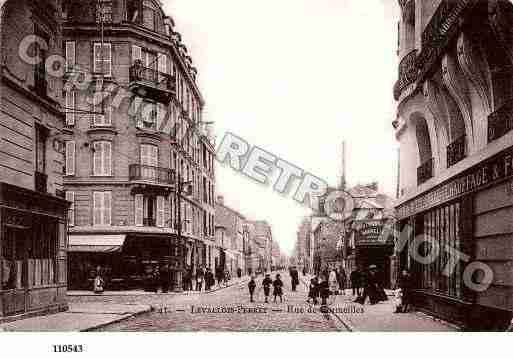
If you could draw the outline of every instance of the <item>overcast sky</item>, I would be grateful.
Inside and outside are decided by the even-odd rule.
[[[397,22],[400,10],[395,0],[163,0],[165,11],[172,16],[199,72],[198,83],[206,101],[205,120],[214,121],[218,144],[227,131],[237,134],[252,145],[256,145],[322,178],[332,185],[338,185],[341,169],[341,144],[344,139],[347,144],[347,181],[351,185],[379,180],[381,191],[395,196],[398,145],[395,141],[391,124],[395,115],[392,87],[397,77]],[[256,183],[226,167],[217,165],[217,193],[225,196],[225,203],[252,219],[264,219],[271,223],[274,237],[286,253],[290,254],[295,242],[298,223],[310,211],[294,202],[291,195],[283,196],[273,192],[272,186],[266,187]]]

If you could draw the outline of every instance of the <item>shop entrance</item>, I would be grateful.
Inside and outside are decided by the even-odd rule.
[[[393,244],[388,246],[366,246],[358,247],[356,253],[356,261],[357,267],[366,270],[371,265],[376,265],[378,269],[379,280],[386,289],[391,287],[391,268],[390,258],[393,254]]]

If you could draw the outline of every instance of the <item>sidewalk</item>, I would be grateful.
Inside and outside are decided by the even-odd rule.
[[[86,331],[94,329],[129,318],[133,316],[152,311],[150,305],[128,305],[97,303],[70,303],[68,311],[49,315],[32,317],[2,324],[0,324],[0,331],[41,332],[69,332]]]
[[[362,331],[373,332],[377,331],[404,332],[438,332],[457,331],[460,329],[455,326],[429,316],[421,312],[395,313],[395,305],[392,290],[386,290],[388,301],[372,305],[369,304],[361,305],[352,301],[356,298],[350,294],[350,289],[345,290],[346,295],[331,296],[328,301],[329,307],[334,311],[333,315],[339,319],[346,327],[349,331]],[[301,281],[307,286],[306,279],[310,280],[310,277],[301,277]]]

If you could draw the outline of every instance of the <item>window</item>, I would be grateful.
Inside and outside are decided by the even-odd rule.
[[[75,141],[66,141],[65,146],[65,171],[64,171],[66,176],[74,176],[75,174],[75,158],[76,154],[75,149]]]
[[[144,198],[142,194],[136,194],[135,197],[135,212],[134,210],[135,216],[135,225],[138,226],[143,226],[144,210]]]
[[[74,226],[75,224],[75,193],[71,191],[66,191],[66,200],[70,202],[71,202],[71,204],[68,210],[68,225],[70,226]]]
[[[103,43],[103,52],[101,43],[94,43],[94,71],[95,73],[100,74],[102,73],[109,78],[112,74],[112,60],[111,43]]]
[[[105,100],[101,101],[103,96],[100,92],[99,94],[95,94],[95,98],[91,106],[91,110],[93,114],[93,127],[112,126],[112,108],[109,104],[105,103]]]
[[[141,174],[143,179],[157,179],[158,155],[158,147],[154,145],[142,144],[140,147],[140,154]]]
[[[152,8],[145,6],[144,5],[143,12],[143,26],[151,30],[155,30],[155,12]]]
[[[159,113],[158,107],[156,103],[151,102],[147,101],[143,101],[140,112],[136,115],[138,116],[137,127],[144,129],[149,129],[156,130],[157,128],[158,117]]]
[[[132,66],[138,60],[142,61],[142,50],[140,46],[133,45],[132,48]]]
[[[48,133],[47,129],[40,125],[36,123],[35,130],[35,137],[36,147],[35,145],[36,153],[36,172],[45,173],[46,163],[46,141]]]
[[[112,22],[112,1],[110,0],[101,0],[97,3],[96,16],[96,22],[100,23],[101,22],[108,23]]]
[[[111,226],[111,192],[93,192],[93,225],[96,226],[104,225],[105,226]]]
[[[94,142],[93,149],[93,176],[111,176],[111,170],[112,146],[111,142],[105,141],[98,141]]]
[[[65,103],[66,125],[69,126],[74,126],[75,124],[75,119],[76,99],[76,95],[74,91],[66,91],[65,94]]]
[[[165,220],[164,197],[162,196],[157,196],[157,214],[156,223],[157,227],[164,227],[165,225]]]
[[[66,58],[65,67],[65,72],[71,72],[74,70],[76,63],[76,45],[75,41],[66,41],[65,44],[65,54]]]
[[[167,73],[167,58],[166,54],[164,54],[160,53],[159,55],[158,53],[157,64],[157,69],[159,72],[158,80],[160,82],[166,79],[165,78],[163,75],[160,74],[164,74]]]

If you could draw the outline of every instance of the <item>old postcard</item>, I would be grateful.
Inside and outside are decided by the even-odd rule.
[[[0,0],[0,342],[12,332],[249,332],[507,332],[512,330],[513,296],[513,1],[505,0],[215,0]],[[52,353],[80,353],[87,349],[74,341],[51,345]]]

